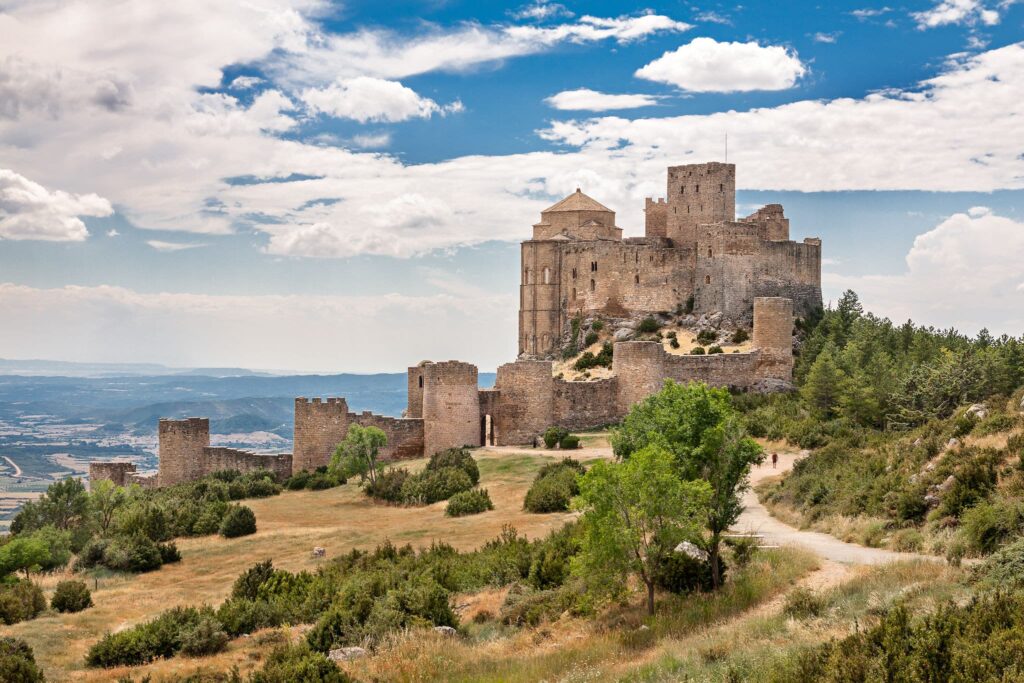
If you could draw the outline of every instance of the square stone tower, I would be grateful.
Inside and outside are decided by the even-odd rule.
[[[665,234],[678,247],[693,247],[697,241],[697,225],[736,220],[736,179],[735,164],[709,162],[709,163],[674,166],[668,168],[666,197],[667,203]],[[648,233],[656,223],[648,222]]]

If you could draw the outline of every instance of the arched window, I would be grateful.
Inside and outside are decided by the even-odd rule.
[[[712,248],[709,248],[708,251],[708,257],[711,258],[713,257],[713,252]]]
[[[705,276],[705,284],[710,285],[711,283],[711,276],[709,275],[707,276]]]
[[[423,375],[419,376],[418,381],[419,388],[423,388],[424,384]]]
[[[572,290],[572,298],[574,301],[577,297],[577,291],[575,287]]]
[[[544,284],[550,284],[550,269],[546,266],[543,271],[543,280]]]
[[[572,273],[572,278],[575,279],[577,278],[577,270],[576,268],[572,268],[571,275]]]
[[[638,274],[636,275],[635,276],[635,284],[639,284],[640,282],[640,278]]]
[[[594,279],[590,279],[590,292],[594,292],[596,288],[596,284]]]

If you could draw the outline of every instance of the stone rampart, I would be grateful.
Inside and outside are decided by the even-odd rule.
[[[158,428],[159,450],[159,486],[169,486],[183,482],[192,481],[203,476],[202,457],[204,449],[210,446],[209,419],[193,417],[182,420],[160,419]]]
[[[423,396],[424,455],[430,455],[446,449],[467,446],[474,447],[481,446],[478,377],[477,367],[471,364],[457,361],[423,363],[422,368],[424,381]]]
[[[296,472],[304,470],[312,472],[318,467],[327,465],[337,446],[346,437],[349,421],[348,403],[342,398],[328,398],[324,401],[319,398],[308,399],[301,397],[295,399],[293,451],[293,470]]]
[[[101,480],[108,480],[112,482],[117,486],[125,486],[125,479],[128,474],[133,474],[137,471],[137,467],[134,463],[126,462],[111,461],[109,462],[89,462],[89,478],[90,486]]]
[[[234,470],[243,473],[265,470],[273,474],[275,479],[282,482],[292,475],[292,454],[287,453],[279,454],[256,454],[248,451],[223,447],[210,447],[203,450],[203,473],[206,475],[221,471]]]
[[[495,387],[501,395],[495,417],[495,428],[498,445],[529,444],[548,427],[553,425],[554,416],[552,362],[522,360],[498,366]]]
[[[596,428],[618,421],[622,416],[617,407],[618,377],[588,381],[568,381],[555,379],[553,383],[553,423],[570,430],[580,430]]]
[[[357,415],[349,414],[349,422],[365,427],[373,426],[382,430],[387,437],[387,446],[380,451],[379,458],[383,461],[394,461],[406,459],[418,458],[424,456],[424,420],[419,418],[398,418],[376,415],[367,411]]]

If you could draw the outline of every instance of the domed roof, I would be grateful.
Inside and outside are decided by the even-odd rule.
[[[595,211],[612,213],[611,209],[606,207],[587,195],[577,188],[575,192],[543,211],[541,213],[558,212]]]

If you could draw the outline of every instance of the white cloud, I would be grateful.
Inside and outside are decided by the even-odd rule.
[[[638,94],[612,94],[604,93],[585,88],[563,91],[545,99],[546,103],[555,109],[564,110],[576,110],[599,111],[628,109],[652,106],[657,104],[658,98],[652,95]]]
[[[856,9],[850,12],[850,14],[859,20],[862,21],[884,15],[892,11],[892,8],[886,6],[879,8],[866,8]]]
[[[781,46],[762,46],[755,42],[719,42],[711,38],[702,37],[665,54],[636,71],[635,76],[648,80],[670,84],[691,92],[732,92],[762,90],[779,90],[792,87],[807,70],[794,51]]]
[[[732,22],[729,18],[712,11],[704,11],[694,17],[696,21],[708,23],[712,23],[731,26]]]
[[[111,238],[118,237],[121,233],[117,230],[113,228],[110,228],[106,233],[106,237]]]
[[[245,90],[250,89],[264,82],[264,79],[253,76],[240,76],[233,79],[229,85],[229,88],[235,90]]]
[[[148,240],[146,243],[155,250],[165,252],[174,252],[208,246],[204,243],[189,243],[173,242],[157,240]]]
[[[59,190],[52,191],[11,170],[0,168],[0,240],[82,241],[86,239],[89,233],[79,216],[108,216],[114,212],[109,201],[95,194],[74,194]]]
[[[903,275],[849,277],[823,274],[823,284],[835,292],[849,287],[858,292],[866,308],[897,321],[911,318],[920,323],[942,327],[954,326],[972,335],[985,326],[995,332],[1019,335],[1024,326],[1024,290],[1020,286],[1020,254],[1024,252],[1024,223],[996,215],[983,207],[976,207],[965,213],[954,214],[929,231],[917,236],[906,258],[907,270]]]
[[[309,88],[302,92],[301,98],[313,113],[321,113],[337,118],[351,119],[364,123],[370,121],[398,122],[414,118],[429,118],[434,114],[444,114],[462,111],[463,107],[459,101],[443,106],[428,98],[422,97],[413,90],[398,82],[362,76],[349,79],[340,79],[326,88]]]
[[[1009,6],[1015,0],[1005,0],[994,8],[986,5],[982,0],[942,0],[927,10],[911,13],[921,30],[947,25],[954,25],[958,24],[972,26],[980,23],[987,26],[998,24],[1001,18],[999,10]]]
[[[360,149],[380,149],[389,146],[391,142],[391,135],[387,132],[380,132],[376,133],[359,134],[352,137],[351,144]]]
[[[831,44],[835,44],[842,32],[836,32],[828,33],[818,32],[813,35],[813,40],[818,43]]]
[[[523,6],[510,14],[513,18],[523,20],[544,21],[557,18],[571,18],[575,14],[563,5],[545,0],[535,0],[534,2]]]
[[[0,346],[8,357],[59,358],[74,361],[160,362],[178,366],[222,365],[301,371],[392,372],[419,358],[448,359],[455,339],[464,351],[461,357],[487,371],[515,356],[515,334],[495,337],[494,330],[515,329],[516,295],[459,286],[459,279],[448,276],[437,294],[353,296],[340,295],[242,296],[171,293],[142,293],[114,286],[38,288],[0,282]],[[381,320],[388,320],[387,334],[362,334],[357,331],[380,329]],[[409,339],[415,338],[417,358],[410,359]],[[444,334],[424,334],[423,330],[445,330]]]

